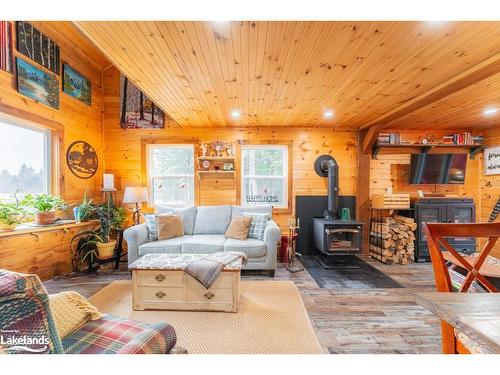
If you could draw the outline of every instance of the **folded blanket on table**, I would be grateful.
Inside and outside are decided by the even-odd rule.
[[[192,261],[185,267],[185,272],[197,280],[208,289],[217,278],[224,268],[224,267],[241,258],[242,258],[242,264],[245,265],[248,258],[246,254],[241,252],[219,252],[207,255],[207,257]]]

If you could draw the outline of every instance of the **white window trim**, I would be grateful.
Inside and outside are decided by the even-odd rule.
[[[52,187],[52,183],[53,179],[52,176],[54,168],[52,164],[52,151],[54,146],[52,144],[52,130],[33,124],[28,121],[21,120],[7,115],[0,116],[0,121],[12,126],[20,127],[26,129],[40,133],[43,135],[43,158],[44,170],[43,187],[44,191],[48,194],[54,194]]]
[[[149,199],[148,204],[150,207],[154,207],[154,178],[193,178],[193,184],[196,184],[195,177],[195,150],[193,144],[147,144],[146,148],[147,158],[147,171],[146,169],[147,177],[147,185],[149,194],[148,199]],[[151,157],[151,153],[153,149],[158,149],[161,148],[191,148],[193,155],[193,174],[179,175],[164,175],[152,176],[152,169],[153,158]],[[195,186],[193,186],[193,195],[192,199],[194,204],[196,196]]]
[[[283,178],[284,184],[284,205],[273,205],[273,208],[280,209],[289,209],[288,205],[289,181],[288,161],[289,155],[289,145],[242,145],[241,148],[241,160],[240,164],[241,172],[241,192],[240,198],[243,205],[245,203],[244,180],[250,178],[262,179],[265,178]],[[244,175],[244,149],[255,149],[257,148],[268,149],[277,149],[284,150],[284,154],[283,163],[284,166],[283,171],[283,175],[256,175],[249,177]]]

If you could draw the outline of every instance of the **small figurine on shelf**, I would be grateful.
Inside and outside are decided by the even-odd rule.
[[[290,218],[289,217],[288,236],[288,245],[286,253],[286,257],[288,262],[287,270],[292,273],[303,271],[305,269],[301,265],[296,258],[295,240],[297,236],[296,232],[300,227],[300,219]]]
[[[229,157],[234,157],[234,145],[232,143],[228,143],[226,146],[226,150],[228,158]]]
[[[215,155],[216,157],[220,157],[222,156],[221,153],[223,151],[225,147],[224,143],[219,141],[214,141],[211,146],[214,151],[215,149],[216,155]]]
[[[204,143],[202,143],[201,146],[202,156],[205,157],[207,156],[207,145]]]

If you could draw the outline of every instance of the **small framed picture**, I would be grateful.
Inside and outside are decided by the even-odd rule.
[[[88,105],[91,105],[91,81],[72,68],[67,64],[63,62],[63,92],[75,98]]]

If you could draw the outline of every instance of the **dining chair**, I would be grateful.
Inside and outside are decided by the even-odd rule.
[[[436,285],[438,292],[469,292],[473,290],[483,292],[498,292],[498,290],[482,273],[481,267],[487,258],[500,236],[500,223],[470,223],[466,224],[444,223],[424,223],[425,231],[433,268]],[[441,321],[442,341],[442,352],[446,354],[468,354],[478,350],[473,341],[466,336],[457,331],[445,321]],[[465,256],[459,252],[448,242],[447,238],[458,238],[487,238],[486,242],[474,258]],[[451,275],[448,263],[463,268],[467,274],[461,277],[460,283],[457,283],[457,274],[453,269]]]

